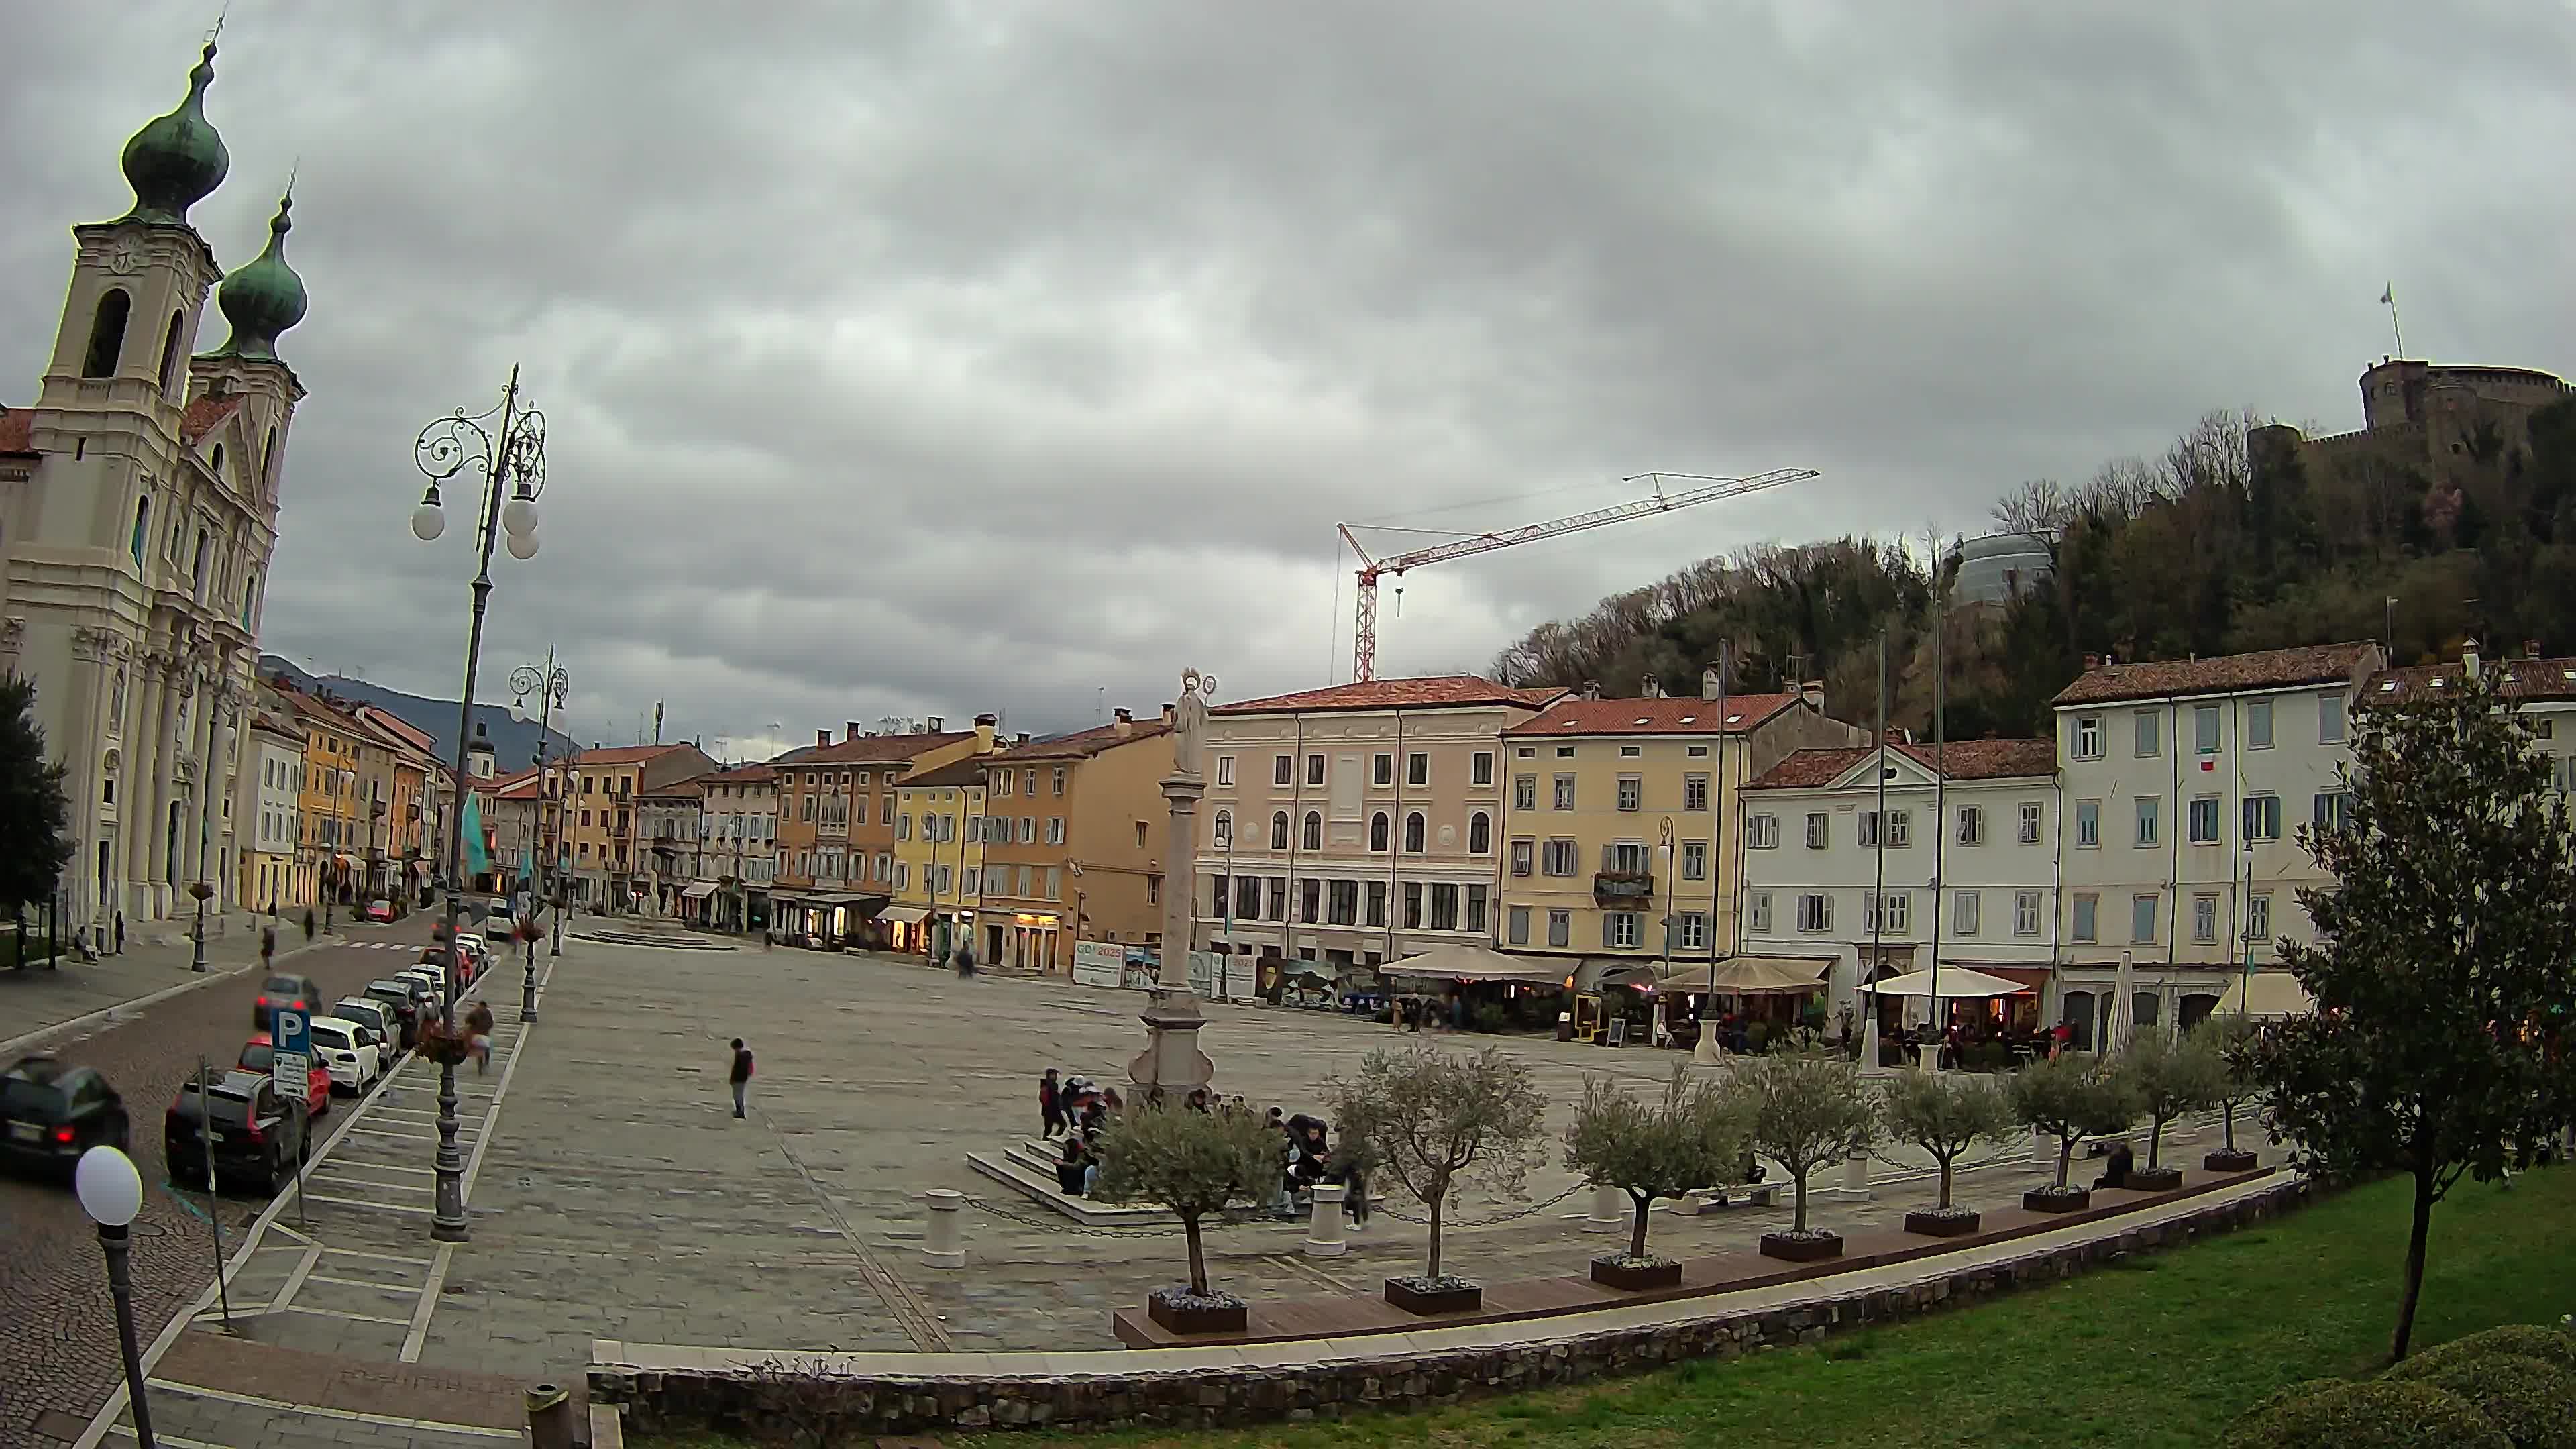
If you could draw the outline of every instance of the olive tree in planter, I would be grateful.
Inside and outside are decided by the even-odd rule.
[[[1595,1257],[1589,1266],[1592,1280],[1614,1288],[1640,1290],[1678,1285],[1681,1278],[1681,1262],[1647,1255],[1646,1242],[1652,1203],[1718,1184],[1739,1171],[1750,1137],[1743,1115],[1715,1081],[1692,1082],[1686,1064],[1676,1062],[1659,1106],[1649,1106],[1628,1090],[1606,1079],[1588,1078],[1572,1124],[1565,1133],[1565,1165],[1594,1185],[1620,1188],[1633,1199],[1634,1217],[1628,1253]]]
[[[2183,1169],[2160,1164],[2161,1138],[2168,1124],[2184,1114],[2217,1103],[2225,1070],[2215,1054],[2198,1037],[2176,1040],[2159,1033],[2147,1033],[2131,1044],[2119,1065],[2131,1088],[2136,1109],[2150,1121],[2149,1152],[2146,1167],[2130,1169],[2128,1185],[2142,1190],[2163,1191],[2180,1187]]]
[[[1100,1194],[1110,1200],[1147,1202],[1169,1208],[1181,1221],[1188,1251],[1189,1281],[1185,1288],[1159,1288],[1150,1294],[1147,1308],[1154,1321],[1177,1333],[1240,1332],[1247,1325],[1247,1306],[1242,1298],[1210,1289],[1202,1236],[1202,1220],[1233,1202],[1265,1196],[1279,1170],[1280,1140],[1277,1131],[1252,1114],[1202,1112],[1147,1104],[1114,1116],[1101,1142]]]
[[[2123,1130],[2134,1116],[2127,1085],[2113,1066],[2069,1054],[2053,1059],[2039,1059],[2015,1073],[2007,1090],[2015,1119],[2042,1134],[2057,1137],[2059,1145],[2055,1183],[2024,1193],[2023,1204],[2033,1212],[2067,1212],[2089,1206],[2089,1190],[2068,1180],[2075,1145],[2086,1137]]]
[[[1539,1151],[1546,1102],[1527,1067],[1495,1048],[1456,1054],[1427,1043],[1400,1050],[1371,1052],[1355,1077],[1328,1084],[1330,1110],[1345,1143],[1356,1147],[1395,1187],[1424,1204],[1429,1216],[1428,1262],[1424,1274],[1386,1279],[1385,1298],[1400,1309],[1424,1314],[1471,1311],[1481,1305],[1481,1288],[1471,1281],[1444,1273],[1442,1259],[1444,1209],[1453,1187],[1463,1180],[1502,1194],[1518,1190]]]
[[[1960,1236],[1977,1232],[1981,1221],[1976,1210],[1953,1205],[1954,1170],[1958,1159],[1980,1142],[2001,1142],[2011,1134],[2017,1121],[2002,1087],[1990,1077],[1973,1073],[1932,1071],[1915,1067],[1882,1086],[1880,1105],[1886,1139],[1922,1148],[1938,1165],[1938,1203],[1934,1209],[1908,1211],[1904,1221],[1906,1232],[1932,1236]]]
[[[2218,1061],[2214,1103],[2222,1113],[2223,1147],[2204,1156],[2203,1167],[2210,1172],[2231,1173],[2250,1171],[2260,1163],[2255,1153],[2237,1148],[2235,1126],[2239,1109],[2259,1097],[2262,1085],[2253,1073],[2253,1056],[2260,1044],[2260,1029],[2251,1019],[2240,1015],[2211,1016],[2193,1030],[2194,1039]]]
[[[1879,1139],[1879,1105],[1864,1083],[1859,1066],[1837,1055],[1805,1050],[1777,1050],[1737,1066],[1737,1081],[1748,1102],[1753,1147],[1778,1162],[1791,1179],[1795,1199],[1791,1230],[1762,1234],[1759,1249],[1764,1255],[1801,1262],[1837,1257],[1843,1252],[1841,1235],[1808,1225],[1809,1181],[1815,1169],[1868,1152]]]

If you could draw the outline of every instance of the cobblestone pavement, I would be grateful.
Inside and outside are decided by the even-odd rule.
[[[162,1138],[163,1113],[202,1052],[214,1070],[233,1063],[247,1034],[257,979],[255,959],[250,970],[46,1039],[41,1050],[100,1068],[124,1097],[131,1117],[133,1155],[147,1185],[144,1208],[133,1227],[132,1267],[138,1330],[147,1339],[212,1281],[215,1255],[204,1195],[169,1190]],[[50,1408],[86,1415],[120,1378],[113,1314],[95,1233],[63,1178],[45,1178],[0,1175],[0,1301],[12,1309],[0,1317],[0,1443],[30,1442],[37,1416]],[[429,926],[418,917],[402,925],[324,943],[290,963],[332,996],[346,994],[416,955]],[[213,1209],[230,1244],[263,1204],[247,1197],[218,1198]],[[315,1126],[327,1134],[347,1112],[345,1096]],[[187,976],[182,953],[176,975]]]

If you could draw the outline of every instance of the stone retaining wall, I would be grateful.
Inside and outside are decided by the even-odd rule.
[[[588,1384],[591,1403],[622,1405],[638,1433],[708,1426],[778,1436],[829,1424],[847,1436],[998,1427],[1201,1427],[1338,1417],[1356,1411],[1447,1405],[1475,1395],[1510,1392],[1640,1372],[1697,1357],[1730,1358],[1976,1302],[2018,1288],[2057,1282],[2127,1254],[2160,1250],[2281,1214],[2305,1203],[2308,1185],[2295,1179],[2241,1198],[2089,1240],[1940,1272],[1934,1259],[1916,1264],[1932,1276],[1901,1286],[1834,1290],[1832,1278],[1817,1280],[1813,1295],[1791,1303],[1682,1321],[1584,1332],[1579,1315],[1532,1323],[1533,1342],[1247,1367],[1059,1376],[986,1374],[931,1376],[842,1371],[831,1354],[781,1350],[765,1368],[690,1366],[693,1350],[675,1350],[661,1366],[651,1345],[630,1346],[624,1362],[594,1364]]]

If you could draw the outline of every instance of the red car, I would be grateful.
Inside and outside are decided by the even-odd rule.
[[[328,1069],[317,1055],[308,1058],[308,1115],[318,1117],[330,1111],[331,1081]],[[272,1074],[274,1050],[271,1033],[263,1032],[251,1035],[242,1050],[237,1065],[242,1070],[268,1075]]]

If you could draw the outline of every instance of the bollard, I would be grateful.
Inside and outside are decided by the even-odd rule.
[[[1854,1155],[1847,1159],[1844,1172],[1843,1193],[1847,1198],[1866,1199],[1870,1197],[1870,1158],[1866,1152]]]
[[[1632,1204],[1627,1194],[1619,1187],[1596,1185],[1592,1205],[1583,1225],[1583,1232],[1620,1232],[1631,1226]]]
[[[1328,1183],[1318,1183],[1311,1189],[1312,1203],[1309,1232],[1302,1246],[1306,1256],[1339,1256],[1347,1251],[1344,1235],[1343,1206],[1347,1190],[1345,1186]]]
[[[2058,1150],[2058,1145],[2054,1136],[2037,1128],[2032,1128],[2030,1158],[2036,1164],[2053,1166]]]
[[[575,1449],[575,1421],[569,1393],[564,1387],[550,1383],[538,1383],[524,1390],[524,1402],[530,1443],[537,1449]]]
[[[958,1269],[964,1266],[965,1257],[962,1247],[962,1227],[960,1215],[964,1204],[963,1194],[953,1190],[931,1190],[926,1195],[929,1216],[925,1242],[921,1251],[924,1262],[933,1268]]]

